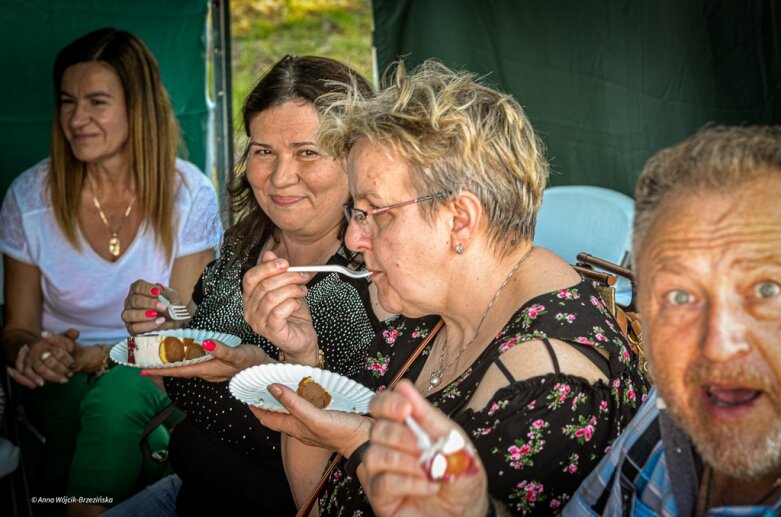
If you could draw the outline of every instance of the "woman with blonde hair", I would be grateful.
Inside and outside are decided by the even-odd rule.
[[[174,285],[188,297],[203,267],[212,259],[221,234],[216,195],[207,177],[192,164],[175,157],[180,140],[178,127],[154,57],[140,40],[128,32],[102,28],[77,39],[59,51],[53,72],[55,101],[50,156],[19,176],[8,191],[0,215],[0,249],[4,255],[6,304],[2,340],[11,378],[23,387],[23,403],[32,422],[46,438],[45,466],[39,477],[41,486],[34,485],[35,495],[109,497],[115,502],[132,494],[144,467],[139,445],[144,423],[169,402],[161,391],[131,368],[119,367],[93,381],[108,368],[108,347],[127,336],[121,314],[128,285],[141,276]],[[145,314],[150,321],[162,318],[155,310]]]
[[[513,98],[481,84],[470,74],[455,72],[436,62],[427,62],[410,75],[399,65],[393,83],[371,99],[352,91],[341,99],[327,98],[332,107],[321,128],[320,144],[333,155],[346,159],[354,205],[344,207],[349,224],[346,241],[351,250],[362,252],[383,309],[403,314],[375,336],[365,360],[361,382],[377,392],[386,389],[397,375],[409,379],[427,400],[465,429],[487,471],[490,496],[521,514],[551,514],[562,505],[634,414],[647,389],[632,350],[591,283],[555,254],[532,245],[536,216],[549,173],[543,149],[522,109]],[[269,389],[291,414],[253,410],[265,426],[285,432],[286,467],[296,501],[302,505],[334,450],[344,457],[329,474],[318,502],[321,514],[360,515],[372,512],[361,482],[367,479],[361,456],[367,447],[372,418],[318,409],[286,387],[272,384]],[[245,276],[245,318],[287,353],[312,365],[317,337],[305,315],[294,307],[301,279],[276,267],[273,256]]]

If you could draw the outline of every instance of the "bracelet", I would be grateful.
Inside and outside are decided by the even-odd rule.
[[[357,447],[346,462],[344,466],[343,471],[347,476],[354,477],[356,476],[356,472],[358,467],[363,460],[364,455],[370,444],[369,440],[367,440]]]
[[[323,369],[325,366],[325,361],[324,352],[318,348],[317,351],[317,358],[315,366],[317,368]],[[286,362],[286,356],[283,350],[278,349],[278,362]]]
[[[103,355],[102,362],[100,368],[94,372],[88,373],[86,378],[88,384],[93,382],[103,375],[108,371],[109,363],[109,352],[111,348],[111,345],[94,345],[99,348],[100,348]]]
[[[109,351],[112,346],[106,345],[99,345],[103,353],[103,358],[102,362],[101,367],[95,374],[97,376],[104,374],[108,370],[109,364]]]

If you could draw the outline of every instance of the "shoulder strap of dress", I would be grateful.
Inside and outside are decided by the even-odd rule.
[[[573,348],[579,352],[592,362],[596,367],[600,369],[605,376],[609,379],[612,377],[611,373],[609,360],[596,349],[590,346],[570,344]]]
[[[414,362],[426,348],[428,345],[444,325],[444,321],[440,319],[427,336],[418,346],[413,353],[409,356],[405,362],[388,385],[386,389],[392,389],[404,376]]]
[[[504,375],[509,382],[511,384],[515,382],[515,378],[506,366],[501,359],[501,355],[494,356],[493,362],[497,367]]]
[[[546,338],[542,339],[542,340],[549,354],[554,367],[555,374],[561,373],[560,366],[557,357],[550,341]]]
[[[493,362],[504,375],[511,385],[517,380],[515,378],[503,362],[501,358],[501,353],[493,357]],[[561,373],[557,357],[550,342],[547,338],[543,338],[542,340],[548,352],[554,367],[554,372],[557,374]]]

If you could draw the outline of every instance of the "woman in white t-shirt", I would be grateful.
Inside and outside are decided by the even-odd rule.
[[[1,336],[11,378],[26,389],[22,390],[26,413],[46,438],[46,465],[33,480],[33,495],[113,498],[113,503],[132,494],[144,468],[139,442],[144,423],[169,402],[162,391],[135,370],[121,366],[93,381],[108,367],[108,349],[127,335],[121,315],[128,286],[138,278],[153,278],[188,297],[202,269],[212,260],[222,232],[215,192],[207,177],[192,164],[176,158],[178,127],[154,57],[140,40],[125,31],[100,29],[75,40],[58,54],[54,67],[56,104],[50,156],[19,176],[8,191],[0,213],[0,247],[5,259],[5,318]],[[84,511],[97,513],[102,509],[78,504],[69,508],[69,516]],[[163,317],[148,311],[150,321]]]

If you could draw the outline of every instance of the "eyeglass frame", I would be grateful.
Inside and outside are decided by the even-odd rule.
[[[452,195],[452,191],[443,191],[437,193],[421,196],[410,200],[372,209],[364,210],[353,207],[348,203],[343,204],[343,213],[349,225],[354,222],[360,227],[365,229],[368,225],[368,217],[383,213],[392,209],[432,200]],[[364,218],[361,220],[355,219],[355,214],[361,214]]]

